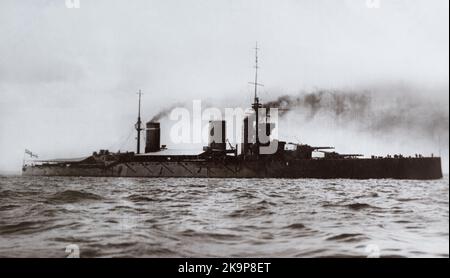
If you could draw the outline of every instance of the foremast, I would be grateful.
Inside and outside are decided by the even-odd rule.
[[[250,84],[254,85],[254,101],[252,105],[253,110],[254,108],[255,114],[255,150],[254,155],[259,156],[260,145],[259,136],[259,109],[262,108],[262,104],[259,101],[257,90],[258,86],[263,86],[263,84],[259,84],[258,81],[258,53],[259,47],[258,49],[258,45],[256,42],[255,51],[255,77],[254,82],[250,82]]]
[[[141,114],[141,97],[142,93],[140,89],[139,92],[137,94],[139,95],[138,108],[138,116],[137,121],[135,125],[135,128],[137,132],[137,138],[136,136],[137,142],[137,146],[136,153],[139,154],[140,152],[140,137],[142,129]]]

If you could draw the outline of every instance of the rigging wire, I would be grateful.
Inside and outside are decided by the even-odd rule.
[[[129,132],[126,137],[124,136],[119,139],[118,142],[114,143],[107,148],[113,150],[114,150],[116,146],[119,146],[118,150],[120,150],[128,143],[131,136],[134,132],[134,127],[130,127]],[[127,138],[125,139],[123,141],[123,138]]]

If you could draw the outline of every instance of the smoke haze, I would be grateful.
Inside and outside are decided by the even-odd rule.
[[[448,99],[443,98],[431,98],[423,96],[411,89],[404,88],[394,92],[390,90],[384,91],[379,89],[358,91],[334,90],[319,90],[312,92],[306,92],[296,95],[282,95],[275,100],[265,103],[263,107],[271,107],[278,108],[282,120],[287,113],[299,113],[303,116],[305,121],[312,121],[317,115],[328,118],[342,127],[354,123],[360,132],[381,133],[389,133],[397,130],[406,132],[411,136],[420,136],[434,140],[441,138],[443,144],[448,148],[449,118],[449,112]],[[441,96],[445,96],[445,90]],[[405,99],[405,95],[410,96]]]

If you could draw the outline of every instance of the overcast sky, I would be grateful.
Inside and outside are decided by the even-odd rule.
[[[80,9],[67,9],[64,0],[0,0],[0,170],[20,170],[24,148],[29,148],[45,157],[86,155],[99,148],[129,148],[131,143],[120,146],[131,133],[136,116],[136,91],[142,89],[145,94],[143,100],[143,117],[147,120],[160,109],[175,102],[185,102],[195,99],[214,101],[239,98],[238,104],[251,101],[251,89],[248,84],[253,75],[253,47],[257,40],[259,45],[261,66],[260,79],[265,85],[261,93],[262,99],[269,99],[280,93],[293,93],[314,88],[348,88],[397,83],[419,88],[421,92],[431,98],[442,98],[448,101],[449,53],[449,2],[445,0],[380,0],[380,8],[369,8],[364,0],[279,0],[275,1],[249,0],[158,0],[82,0]]]

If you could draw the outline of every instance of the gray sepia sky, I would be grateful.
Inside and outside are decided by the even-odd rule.
[[[397,92],[407,99],[421,97],[448,104],[449,53],[449,2],[445,0],[380,0],[378,8],[369,8],[366,0],[214,0],[131,0],[80,0],[81,8],[67,8],[64,0],[1,0],[0,8],[0,171],[20,171],[24,148],[30,149],[45,157],[84,156],[99,148],[130,149],[134,147],[132,129],[136,119],[137,90],[143,89],[143,118],[148,119],[159,110],[176,102],[188,102],[194,99],[216,102],[232,100],[241,105],[250,103],[252,95],[248,83],[253,77],[253,48],[256,40],[259,44],[261,66],[260,79],[265,85],[261,92],[262,100],[272,99],[281,94],[293,94],[318,88],[360,88],[364,90],[397,84],[414,89]],[[364,136],[355,141],[355,134],[347,137],[342,132],[330,133],[327,126],[308,126],[315,136],[302,136],[309,140],[329,139],[331,144],[369,154],[374,151],[383,154],[397,146],[406,153],[414,153],[418,143],[409,145],[404,141],[415,141],[406,133],[396,134],[398,140],[387,140]],[[428,142],[423,151],[436,151],[438,147]],[[448,172],[448,142],[444,142],[444,153]],[[449,121],[447,104],[443,119]]]

